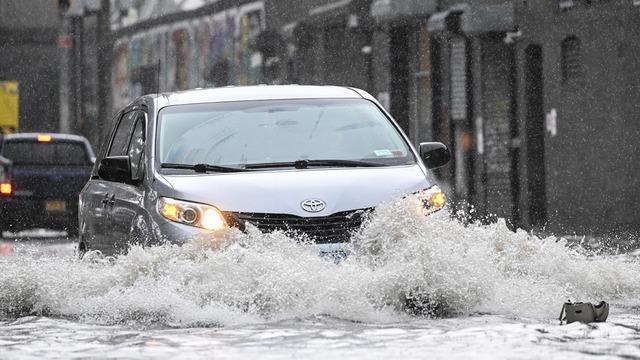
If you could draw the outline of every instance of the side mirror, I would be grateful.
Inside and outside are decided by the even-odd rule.
[[[129,156],[125,155],[126,156],[116,156],[106,157],[101,160],[98,169],[98,173],[99,177],[105,180],[110,181],[126,183],[132,183],[130,163]]]
[[[448,163],[451,157],[450,152],[447,147],[443,144],[439,142],[427,142],[419,144],[419,152],[422,160],[427,168],[432,169],[440,167]]]

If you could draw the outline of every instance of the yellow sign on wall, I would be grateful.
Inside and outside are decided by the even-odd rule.
[[[15,132],[18,128],[19,106],[19,95],[18,82],[14,81],[0,81],[0,130],[5,133]]]

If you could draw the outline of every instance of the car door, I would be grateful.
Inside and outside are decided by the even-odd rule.
[[[116,239],[112,231],[113,225],[111,214],[114,204],[115,182],[105,180],[100,178],[95,171],[91,179],[82,192],[81,197],[81,211],[82,215],[80,221],[82,240],[89,250],[99,250],[106,254],[112,254],[116,249]],[[122,114],[118,119],[115,128],[102,156],[111,156],[120,155],[127,152],[136,113],[132,111]]]
[[[138,109],[134,115],[135,121],[126,151],[123,155],[128,155],[130,160],[131,168],[131,176],[133,180],[133,184],[125,183],[114,183],[113,186],[111,218],[113,235],[116,241],[115,246],[118,251],[125,251],[132,242],[144,242],[145,232],[147,228],[146,223],[147,215],[144,206],[144,198],[145,193],[142,181],[144,177],[144,153],[146,117],[144,111]]]

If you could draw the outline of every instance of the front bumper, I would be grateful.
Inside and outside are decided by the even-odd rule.
[[[160,239],[169,243],[181,245],[188,243],[197,243],[212,244],[214,248],[223,246],[233,240],[233,235],[226,231],[218,232],[210,231],[191,226],[181,224],[173,222],[167,222],[159,226],[160,234]],[[352,247],[350,242],[338,242],[334,243],[312,244],[306,245],[321,255],[336,258],[342,258],[351,253]]]

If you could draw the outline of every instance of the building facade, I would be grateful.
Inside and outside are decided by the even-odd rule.
[[[634,98],[639,97],[638,60],[635,55],[640,49],[640,8],[635,1],[488,1],[463,3],[441,2],[440,12],[431,16],[429,27],[438,57],[438,82],[433,99],[435,134],[447,134],[444,138],[453,148],[456,155],[448,175],[457,199],[466,199],[480,215],[506,217],[515,225],[558,233],[588,233],[604,235],[627,233],[638,234],[640,223],[634,214],[640,209],[634,200],[639,194],[636,161],[640,153],[633,141],[640,133],[640,125],[632,120],[640,115]]]
[[[562,234],[575,232],[592,234],[637,233],[640,229],[637,168],[640,152],[634,142],[640,132],[640,108],[634,100],[639,97],[640,2],[633,0],[603,1],[569,0],[471,0],[232,0],[202,1],[190,8],[167,5],[184,2],[145,2],[114,0],[108,2],[110,63],[103,82],[109,84],[106,108],[110,113],[143,93],[213,86],[298,83],[347,85],[365,89],[379,99],[409,135],[414,144],[430,140],[446,142],[454,154],[451,164],[436,171],[457,207],[487,221],[503,217],[514,226]]]
[[[59,14],[54,2],[50,1],[45,2],[38,0],[2,0],[0,4],[0,81],[14,81],[18,83],[19,107],[18,129],[1,129],[5,132],[24,131],[52,131],[57,130],[59,121],[59,98],[58,94],[59,64],[59,56],[57,42],[57,34],[60,22]]]

